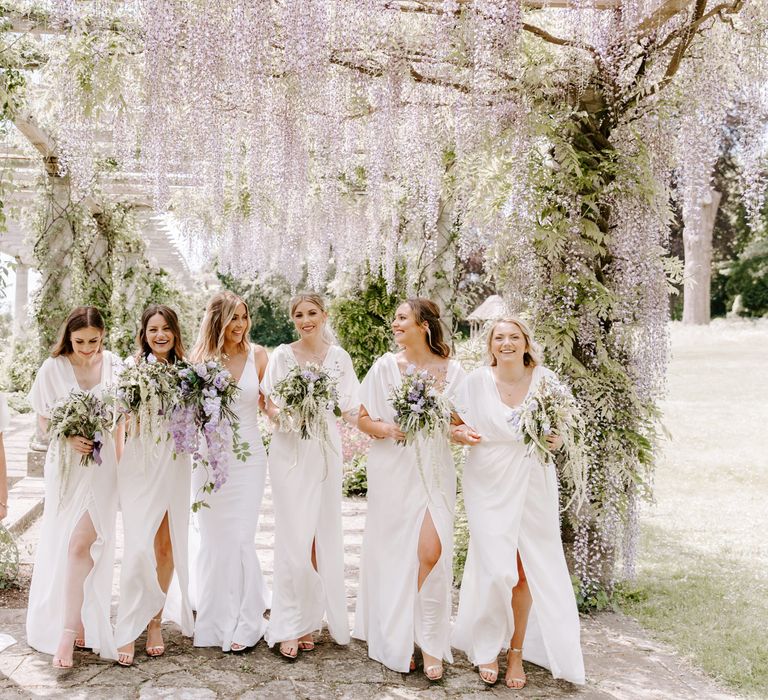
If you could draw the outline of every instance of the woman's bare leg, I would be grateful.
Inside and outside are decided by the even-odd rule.
[[[532,598],[519,552],[517,556],[518,578],[518,583],[513,589],[511,602],[514,621],[514,632],[510,642],[510,650],[507,657],[507,669],[505,679],[506,685],[511,688],[519,689],[525,686],[526,680],[522,662],[522,650],[530,611],[532,603]]]

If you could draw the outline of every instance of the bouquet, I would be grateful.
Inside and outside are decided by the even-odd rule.
[[[579,507],[585,498],[587,463],[583,443],[584,432],[582,419],[574,397],[566,386],[552,376],[543,376],[536,387],[513,413],[509,420],[510,424],[528,447],[528,454],[537,456],[544,465],[555,461],[555,455],[546,443],[546,437],[553,434],[559,435],[563,440],[562,474],[573,491],[573,496],[568,505],[575,499]]]
[[[110,405],[88,392],[80,390],[72,390],[67,397],[57,402],[53,408],[50,420],[50,436],[60,441],[59,458],[59,468],[61,476],[60,498],[62,498],[67,489],[71,467],[71,451],[65,441],[69,437],[80,436],[93,441],[93,452],[81,455],[80,466],[87,466],[92,463],[102,464],[101,452],[104,442],[104,435],[114,429],[117,421],[117,415]]]
[[[178,398],[178,380],[172,365],[157,360],[154,355],[150,354],[144,359],[126,363],[113,390],[115,402],[119,411],[134,418],[130,425],[130,435],[141,437],[147,451],[152,442],[157,443],[168,436],[167,420],[176,405]]]
[[[280,410],[276,418],[279,429],[288,432],[298,432],[301,439],[315,439],[319,441],[325,458],[325,468],[324,479],[327,474],[327,448],[332,446],[331,439],[328,429],[327,414],[330,410],[336,418],[342,415],[338,397],[337,382],[321,365],[309,363],[303,367],[296,365],[291,367],[285,377],[275,385],[271,397]]]
[[[201,489],[206,493],[216,492],[227,480],[229,463],[229,444],[237,460],[245,461],[249,455],[249,444],[240,441],[238,429],[239,420],[232,407],[239,390],[230,372],[219,361],[211,360],[206,362],[192,363],[181,361],[175,365],[179,385],[179,399],[171,418],[171,431],[177,452],[192,453],[196,464],[211,469],[212,476]],[[198,451],[200,431],[204,437],[207,449],[207,458]],[[208,504],[197,499],[192,505],[193,513]]]
[[[448,402],[443,399],[435,387],[436,379],[426,370],[417,371],[415,365],[408,365],[400,386],[393,389],[390,396],[391,403],[395,410],[395,422],[406,437],[402,440],[398,440],[397,444],[405,445],[413,441],[418,434],[430,436],[437,432],[447,432],[450,422],[451,409]]]

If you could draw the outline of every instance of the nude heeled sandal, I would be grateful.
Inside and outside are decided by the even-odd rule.
[[[61,657],[54,655],[52,662],[52,667],[59,669],[68,669],[73,668],[74,662],[67,664],[63,663]],[[64,633],[71,634],[73,638],[73,649],[74,651],[74,643],[76,638],[79,633],[77,630],[67,629],[69,628],[65,628],[61,631]]]
[[[162,645],[146,646],[146,651],[147,655],[154,658],[162,656],[165,652],[165,646],[163,643]],[[151,618],[150,624],[153,622],[157,622],[159,628],[161,628],[161,616]],[[148,626],[148,632],[149,630],[149,624]]]
[[[497,682],[499,673],[498,662],[495,662],[495,668],[488,665],[478,665],[478,671],[480,679],[487,685],[493,685]]]
[[[520,689],[524,688],[527,683],[527,677],[525,673],[523,673],[523,677],[513,677],[505,678],[505,683],[508,688],[515,689]],[[510,648],[507,657],[509,666],[509,654],[513,653],[520,654],[522,664],[522,658],[523,648],[514,649],[516,648]],[[513,686],[509,684],[512,682],[522,683],[520,686]]]

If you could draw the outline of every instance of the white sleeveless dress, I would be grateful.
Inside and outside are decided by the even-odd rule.
[[[248,443],[250,454],[246,462],[239,461],[230,453],[228,480],[218,491],[204,497],[210,508],[201,508],[193,518],[199,535],[199,549],[191,565],[191,588],[197,613],[195,622],[194,645],[199,647],[216,646],[228,652],[232,643],[253,647],[263,636],[268,624],[264,614],[268,604],[268,596],[256,550],[255,537],[266,478],[267,458],[258,423],[260,389],[254,350],[251,346],[239,383],[240,393],[233,408],[239,419],[239,433],[241,440]],[[193,473],[193,494],[197,494],[206,481],[205,470],[196,469]]]
[[[166,595],[161,589],[157,579],[154,539],[163,518],[168,513],[175,574],[178,579],[180,591],[180,614],[177,620],[184,636],[193,636],[193,618],[188,593],[188,535],[190,506],[191,456],[186,454],[175,455],[173,438],[163,436],[159,443],[151,445],[146,462],[142,439],[138,436],[129,437],[118,468],[118,490],[124,530],[124,547],[120,581],[120,595],[115,632],[116,646],[121,647],[135,640],[165,605]]]
[[[61,475],[58,468],[59,441],[52,441],[47,452],[44,471],[45,481],[45,503],[40,538],[37,548],[27,610],[27,642],[31,647],[48,654],[55,654],[63,628],[63,606],[69,542],[74,528],[85,513],[89,515],[97,534],[90,551],[94,564],[84,583],[84,596],[82,616],[85,632],[85,644],[104,658],[117,659],[117,651],[110,620],[110,609],[114,563],[115,529],[117,506],[116,459],[114,440],[107,434],[102,452],[102,464],[79,465],[79,454],[72,451],[72,464],[66,490],[60,502]],[[38,372],[28,398],[35,413],[49,419],[55,401],[65,398],[71,390],[80,389],[72,366],[66,355],[46,359]],[[120,365],[120,358],[107,351],[103,351],[101,382],[89,392],[100,397],[105,386],[113,382]]]
[[[361,570],[353,636],[368,642],[368,655],[394,671],[408,672],[415,643],[429,655],[451,662],[450,629],[454,508],[456,496],[456,470],[447,436],[437,435],[429,438],[417,437],[424,477],[419,473],[416,445],[399,446],[390,438],[372,441],[368,457],[368,508],[361,559]],[[386,353],[373,364],[361,387],[361,402],[372,419],[394,423],[395,412],[389,400],[391,390],[403,382],[395,354]],[[431,515],[442,546],[441,556],[418,592],[417,583],[419,566],[417,552],[419,534],[427,509]],[[464,374],[458,362],[450,360],[443,395],[449,399]]]
[[[523,659],[552,670],[552,676],[578,684],[586,682],[580,642],[579,616],[561,541],[557,479],[554,464],[544,465],[537,456],[528,456],[526,447],[509,424],[511,409],[501,401],[490,366],[473,371],[457,390],[454,406],[464,422],[482,436],[481,442],[470,447],[463,475],[463,491],[470,534],[469,548],[461,586],[459,607],[452,640],[455,647],[465,652],[473,664],[486,664],[495,660],[500,651],[508,649],[514,629],[511,601],[512,591],[518,580],[516,556],[519,551],[533,600],[523,647]],[[535,367],[529,392],[534,390],[541,377],[553,374],[547,368]]]
[[[350,637],[346,607],[341,509],[342,453],[340,434],[334,415],[329,410],[327,420],[332,445],[324,459],[322,447],[317,440],[303,439],[295,432],[274,431],[270,443],[269,466],[275,517],[275,562],[272,609],[266,636],[269,645],[296,638],[321,629],[325,616],[329,633],[338,644],[348,644]],[[322,366],[337,378],[341,411],[346,412],[359,407],[359,385],[349,354],[339,346],[331,345]],[[263,383],[266,396],[297,362],[290,345],[281,345],[272,354]],[[315,539],[318,571],[314,570],[311,561],[312,540]]]

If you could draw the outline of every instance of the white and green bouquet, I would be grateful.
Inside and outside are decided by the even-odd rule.
[[[539,381],[535,388],[513,412],[509,420],[511,426],[527,446],[529,455],[536,455],[544,465],[558,461],[562,476],[574,494],[569,504],[574,501],[580,506],[586,496],[586,483],[588,466],[583,443],[584,430],[582,417],[577,404],[568,387],[552,376],[544,376]],[[551,435],[559,435],[563,441],[559,460],[547,444],[546,438]]]
[[[146,358],[142,358],[134,362],[126,362],[113,389],[114,400],[119,411],[130,416],[129,435],[142,438],[146,450],[169,436],[168,420],[179,400],[178,376],[172,365],[158,360],[150,353]]]
[[[405,440],[398,440],[397,444],[404,445],[413,442],[417,435],[428,437],[440,432],[447,433],[450,424],[451,408],[449,404],[437,391],[435,378],[426,370],[418,371],[414,365],[408,365],[400,385],[392,389],[390,401],[395,411],[395,422],[405,435]]]
[[[81,455],[80,466],[88,466],[92,463],[100,465],[102,461],[101,452],[106,434],[114,430],[119,416],[108,402],[103,401],[91,393],[77,389],[71,391],[67,397],[60,400],[53,406],[49,424],[50,437],[59,441],[59,467],[61,478],[60,498],[66,492],[72,465],[70,448],[66,441],[69,437],[80,436],[93,441],[93,452]]]

